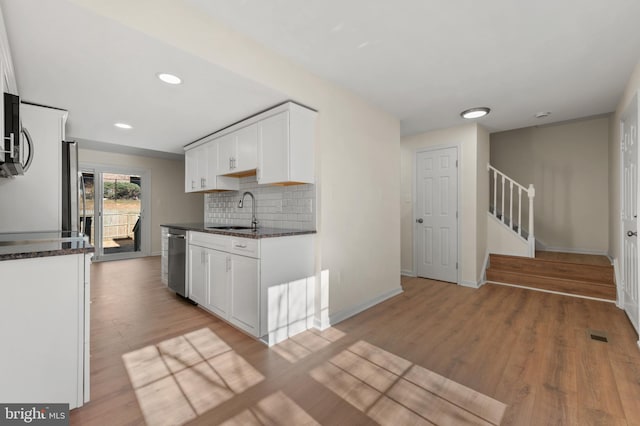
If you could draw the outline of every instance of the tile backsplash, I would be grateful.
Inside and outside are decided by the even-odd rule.
[[[251,221],[252,203],[250,196],[245,197],[244,208],[238,208],[238,203],[244,191],[250,191],[256,197],[256,215],[259,222],[259,227],[316,230],[316,190],[315,185],[309,184],[286,186],[270,186],[258,185],[255,175],[240,179],[240,191],[234,191],[205,194],[205,208],[204,217],[206,223],[242,225],[250,225]]]

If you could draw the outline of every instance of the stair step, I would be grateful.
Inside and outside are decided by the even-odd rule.
[[[537,275],[494,269],[492,265],[486,272],[488,281],[494,281],[499,283],[512,284],[552,291],[610,300],[616,300],[616,289],[615,285],[607,283],[599,283],[577,280]]]
[[[491,269],[498,271],[511,272],[523,274],[528,274],[545,277],[577,281],[581,281],[598,284],[602,284],[614,286],[614,271],[611,265],[605,266],[535,258],[527,258],[515,256],[498,255],[492,254],[490,257],[490,263]]]

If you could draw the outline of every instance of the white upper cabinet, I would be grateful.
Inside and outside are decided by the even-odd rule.
[[[293,103],[287,103],[283,111],[262,120],[258,124],[258,161],[257,180],[259,184],[291,184],[314,183],[315,179],[314,148],[316,112]]]
[[[218,149],[217,168],[217,174],[225,175],[233,172],[233,161],[236,154],[235,134],[229,134],[215,140]]]
[[[255,175],[259,184],[291,185],[315,182],[314,145],[316,112],[291,102],[287,102],[250,118],[195,143],[196,147],[187,147],[185,155],[185,192],[204,192],[220,190],[239,190],[239,177]]]
[[[185,192],[206,192],[220,190],[237,190],[239,187],[238,179],[220,176],[217,169],[218,144],[212,140],[196,147],[189,149],[185,152]]]
[[[235,178],[231,177],[222,176],[217,167],[219,154],[219,144],[215,141],[211,141],[206,144],[207,167],[206,179],[207,185],[205,191],[239,190],[239,180]]]
[[[257,155],[258,133],[256,124],[253,124],[223,136],[216,140],[218,144],[218,175],[240,174],[246,172],[255,170],[257,167]]]
[[[206,145],[202,145],[185,152],[185,192],[197,192],[205,190],[207,181],[207,164]]]

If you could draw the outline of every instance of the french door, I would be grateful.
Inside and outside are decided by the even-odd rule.
[[[456,283],[458,282],[458,227],[457,215],[458,193],[457,152],[456,147],[422,151],[416,154],[416,169],[415,226],[414,237],[416,252],[416,272],[417,276]]]
[[[83,180],[84,198],[81,202],[84,206],[84,213],[81,218],[82,229],[89,237],[95,248],[95,260],[115,260],[147,256],[150,252],[150,239],[148,221],[145,216],[149,199],[148,195],[148,173],[144,171],[105,166],[92,166],[86,165],[81,167]]]
[[[638,104],[638,95],[636,95],[631,102],[621,117],[621,166],[622,171],[621,194],[622,198],[621,209],[622,254],[621,259],[621,268],[623,276],[622,289],[618,286],[619,300],[636,330],[640,334],[640,311],[638,269],[638,174],[638,120],[639,109]]]

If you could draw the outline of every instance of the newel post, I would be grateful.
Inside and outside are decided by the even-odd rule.
[[[530,184],[528,188],[529,206],[529,230],[528,228],[529,233],[528,237],[529,249],[529,257],[535,257],[535,248],[534,225],[534,207],[535,189],[533,185],[534,184]]]

